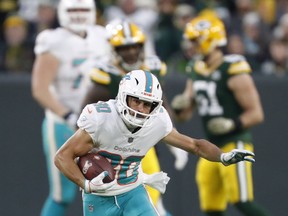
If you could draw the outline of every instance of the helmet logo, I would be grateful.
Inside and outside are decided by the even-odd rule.
[[[144,95],[147,96],[152,96],[152,93],[150,93],[144,92]]]
[[[211,23],[210,22],[205,20],[201,20],[198,24],[197,22],[196,28],[195,26],[196,30],[198,30],[199,31],[207,29],[211,27]]]

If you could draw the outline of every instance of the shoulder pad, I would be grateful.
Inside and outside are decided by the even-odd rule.
[[[34,52],[35,50],[35,54],[40,54],[46,52],[50,50],[53,42],[53,34],[54,30],[48,29],[39,33],[36,38],[35,47]]]
[[[102,62],[98,62],[94,64],[93,69],[89,72],[90,76],[90,78],[92,81],[97,83],[106,85],[110,84],[111,80],[111,74],[119,76],[121,76],[121,73],[119,69],[113,65]]]
[[[233,54],[229,55],[225,55],[224,57],[224,61],[230,63],[232,63],[240,61],[246,60],[244,56],[236,54]]]
[[[193,67],[195,72],[198,73],[200,73],[201,74],[206,72],[207,68],[206,64],[205,62],[200,60],[196,60],[194,63],[194,67],[192,64],[192,68]]]
[[[119,69],[118,69],[112,65],[107,65],[103,64],[103,65],[98,64],[93,67],[93,68],[90,72],[90,77],[92,81],[98,83],[106,85],[110,84],[111,80],[111,74],[120,74],[120,73]]]
[[[111,80],[110,74],[97,68],[94,68],[89,72],[90,78],[93,82],[101,84],[106,85],[110,84]]]
[[[99,37],[100,34],[100,36],[105,38],[108,39],[109,39],[109,36],[107,32],[105,27],[100,25],[91,25],[93,26],[89,26],[88,30],[92,29],[91,30],[91,31],[96,32]]]
[[[224,57],[224,61],[230,63],[230,65],[228,69],[228,74],[233,75],[243,73],[251,73],[251,68],[249,64],[246,60],[244,56],[240,55],[229,55]]]
[[[166,63],[162,62],[161,66],[160,75],[161,76],[165,76],[167,73],[167,67]]]
[[[144,68],[148,70],[152,70],[150,71],[156,70],[160,71],[160,76],[165,76],[167,72],[167,67],[165,63],[161,61],[159,57],[155,55],[151,55],[153,56],[149,56],[145,58],[144,63]]]
[[[84,130],[90,134],[94,134],[96,126],[98,122],[96,119],[95,111],[96,111],[94,106],[93,104],[89,104],[85,106],[85,107],[82,111],[78,120],[77,119],[77,124],[79,128]]]
[[[94,64],[94,68],[96,68],[107,73],[118,75],[121,75],[121,71],[115,66],[111,64],[106,61],[98,61]]]

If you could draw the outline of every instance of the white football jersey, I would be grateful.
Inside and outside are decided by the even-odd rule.
[[[77,122],[79,128],[89,133],[99,153],[107,158],[111,162],[116,174],[117,184],[104,194],[102,193],[98,195],[112,196],[127,192],[142,183],[142,172],[140,164],[141,161],[151,147],[158,143],[158,142],[172,131],[173,126],[170,118],[165,108],[161,107],[159,114],[151,119],[152,123],[150,127],[144,127],[134,133],[128,130],[122,119],[116,109],[116,100],[108,100],[110,101],[91,104],[87,105],[83,110]]]
[[[37,36],[36,43],[34,50],[35,54],[37,55],[48,52],[54,55],[60,62],[59,70],[51,88],[55,95],[63,104],[76,113],[79,113],[82,100],[87,90],[88,80],[87,71],[81,70],[80,65],[84,65],[87,59],[102,57],[111,54],[111,47],[107,40],[106,31],[104,27],[95,25],[88,28],[87,31],[87,36],[83,38],[63,28],[59,28],[51,30],[45,30]]]

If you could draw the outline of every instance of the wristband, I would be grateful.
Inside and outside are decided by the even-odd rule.
[[[71,114],[74,114],[72,113],[74,112],[70,111],[66,113],[63,117],[64,120],[67,120]]]
[[[90,181],[86,179],[85,178],[84,185],[84,192],[87,193],[91,193],[91,192],[90,183],[89,185]]]
[[[241,131],[243,128],[243,123],[241,121],[240,117],[236,118],[233,119],[234,125],[235,127],[233,131]]]

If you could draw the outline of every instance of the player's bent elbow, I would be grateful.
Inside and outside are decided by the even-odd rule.
[[[32,94],[33,98],[37,101],[40,101],[42,97],[43,94],[41,88],[40,88],[36,86],[32,86]]]
[[[35,99],[37,99],[39,94],[38,90],[37,92],[37,87],[33,86],[32,87],[31,91],[32,93],[32,97]]]
[[[58,168],[60,163],[58,155],[56,154],[54,157],[54,165]]]
[[[63,156],[62,158],[61,153],[57,152],[55,156],[54,157],[54,162],[55,166],[59,169],[61,168],[62,160],[63,162]]]
[[[259,112],[258,115],[255,116],[255,122],[256,124],[260,124],[264,122],[264,117],[265,119],[264,114],[263,112]]]
[[[258,123],[259,124],[260,124],[264,122],[264,116],[263,114],[260,118],[259,116]]]

